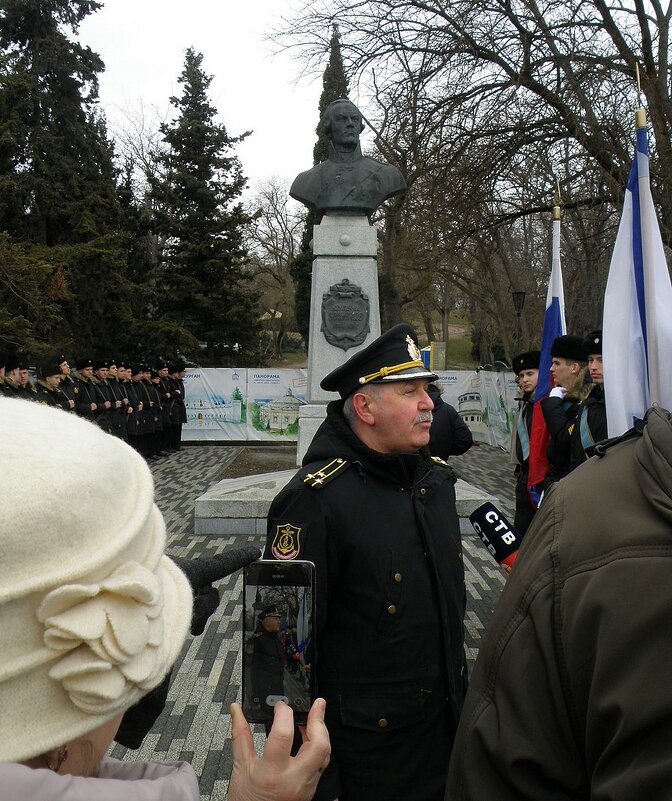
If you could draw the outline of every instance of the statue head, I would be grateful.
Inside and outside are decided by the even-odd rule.
[[[322,123],[325,134],[332,142],[336,149],[354,149],[359,141],[359,135],[364,129],[362,116],[358,108],[350,101],[343,98],[332,102],[326,108],[322,118]]]

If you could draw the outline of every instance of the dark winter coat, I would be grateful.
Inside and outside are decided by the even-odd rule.
[[[587,397],[583,400],[577,413],[577,420],[571,435],[570,452],[570,471],[586,460],[586,449],[607,438],[607,424],[605,400],[603,385],[593,384]]]
[[[471,681],[452,756],[446,799],[453,801],[519,801],[523,799],[552,799],[558,801],[637,801],[669,798],[672,784],[672,683],[669,679],[672,651],[670,628],[672,600],[672,420],[668,411],[651,409],[643,435],[607,447],[605,455],[592,458],[549,490],[528,532],[483,641]]]
[[[473,444],[473,437],[470,430],[455,408],[451,405],[444,402],[438,390],[434,386],[430,385],[428,392],[434,404],[432,425],[430,431],[429,449],[432,455],[447,459],[452,455],[460,455],[466,452]]]
[[[98,396],[93,382],[88,378],[77,374],[74,383],[73,391],[75,402],[75,412],[81,416],[92,420],[95,418],[97,410],[91,410],[91,404],[98,404]]]
[[[55,407],[61,408],[69,411],[70,407],[67,397],[61,392],[60,387],[52,388],[42,380],[38,380],[35,388],[36,392],[36,401],[40,403]]]
[[[185,390],[184,383],[181,379],[170,376],[170,381],[172,394],[175,400],[175,404],[171,408],[171,423],[174,425],[182,424],[187,422],[187,418],[185,402]]]
[[[372,451],[355,436],[342,416],[342,400],[328,405],[328,414],[309,447],[303,467],[274,500],[268,518],[267,558],[312,560],[316,566],[318,690],[327,700],[328,722],[333,748],[332,765],[318,788],[315,799],[333,799],[342,791],[352,801],[396,798],[441,799],[445,782],[445,754],[449,751],[461,707],[466,681],[463,642],[465,590],[459,525],[455,507],[454,474],[447,465],[433,462],[427,449],[416,455],[388,455]]]
[[[514,424],[512,454],[513,460],[516,464],[515,473],[516,482],[515,489],[515,508],[514,527],[521,536],[525,534],[532,521],[536,509],[531,500],[528,490],[529,456],[529,446],[531,431],[534,402],[532,393],[524,393],[519,400],[519,407]]]
[[[74,382],[72,378],[68,375],[62,375],[59,388],[69,401],[75,401]],[[72,407],[69,403],[67,409],[70,411],[74,411],[74,404]]]
[[[568,395],[563,398],[553,397],[547,397],[539,401],[549,434],[549,441],[547,449],[547,456],[549,464],[549,471],[546,478],[546,487],[561,479],[570,471],[571,453],[571,439],[580,404],[580,398]]]

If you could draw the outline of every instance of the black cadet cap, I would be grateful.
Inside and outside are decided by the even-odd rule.
[[[523,370],[538,369],[540,364],[540,351],[537,350],[530,351],[521,353],[513,357],[512,362],[512,370],[516,375]]]
[[[426,368],[422,362],[416,333],[410,325],[401,323],[388,330],[325,377],[320,384],[323,390],[338,392],[343,400],[367,383],[384,383],[420,379],[431,381],[437,380],[438,376]]]
[[[93,363],[91,359],[83,358],[85,359],[78,359],[76,363],[76,369],[79,370],[85,369],[89,367],[93,368]]]
[[[6,362],[5,369],[6,367],[6,373],[12,372],[14,370],[22,367],[22,363],[20,359],[16,356],[8,356]]]
[[[93,366],[94,370],[105,369],[109,369],[109,364],[107,360],[96,360],[93,364]]]
[[[39,365],[39,372],[42,378],[44,378],[55,375],[61,375],[60,365],[63,361],[59,361],[59,355],[48,359],[43,360]]]
[[[588,334],[583,341],[583,345],[586,353],[586,355],[595,354],[602,355],[602,330],[595,330]]]
[[[584,347],[584,341],[581,337],[570,335],[564,335],[553,340],[551,347],[551,357],[562,358],[578,362],[587,361],[587,354]]]

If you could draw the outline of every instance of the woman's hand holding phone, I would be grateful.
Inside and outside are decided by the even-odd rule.
[[[276,704],[274,708],[274,719],[263,754],[260,758],[255,750],[249,725],[239,704],[231,704],[232,728],[232,743],[234,763],[228,794],[228,801],[311,801],[320,777],[329,762],[330,750],[329,736],[324,721],[326,702],[319,697],[314,702],[309,713],[306,726],[302,727],[303,743],[296,756],[290,756],[294,733],[293,713],[290,707],[283,703]]]

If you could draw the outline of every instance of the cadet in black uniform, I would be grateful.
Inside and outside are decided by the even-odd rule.
[[[144,429],[143,420],[143,394],[139,383],[141,370],[138,365],[127,366],[125,373],[126,377],[125,387],[129,401],[129,408],[132,410],[127,419],[127,432],[129,444],[136,449],[139,453],[143,454],[143,433]],[[135,374],[135,380],[132,378]]]
[[[112,412],[112,433],[123,440],[127,440],[126,426],[127,408],[129,404],[125,388],[119,377],[119,367],[115,358],[108,361],[108,369],[107,382],[115,402]]]
[[[36,398],[37,402],[56,407],[69,411],[70,407],[69,400],[60,389],[61,375],[60,363],[56,357],[50,361],[48,360],[42,363],[39,370],[41,377],[37,382],[36,387]]]
[[[171,411],[176,402],[177,394],[174,393],[169,374],[169,366],[167,362],[161,361],[157,366],[157,375],[159,379],[158,384],[160,396],[162,413],[161,418],[161,427],[162,431],[160,443],[159,444],[160,452],[167,453],[171,450]]]
[[[74,385],[73,390],[75,401],[75,411],[78,415],[94,421],[98,407],[96,390],[91,378],[93,374],[93,363],[91,359],[84,358],[77,360],[76,365],[77,371],[74,380]]]
[[[8,393],[7,387],[5,383],[5,370],[7,362],[7,358],[4,353],[0,353],[0,395],[7,395]]]
[[[68,411],[75,412],[75,403],[74,382],[71,376],[71,369],[67,360],[63,354],[58,357],[61,377],[59,388],[68,400]]]
[[[584,382],[586,370],[587,359],[582,337],[565,335],[555,339],[551,346],[552,365],[551,370],[554,386],[547,397],[540,401],[542,411],[550,437],[547,452],[550,468],[544,483],[546,487],[568,474],[571,460],[571,438],[577,419],[579,405],[585,394]]]
[[[23,359],[19,366],[18,386],[22,397],[32,401],[36,400],[36,389],[29,377],[29,367],[27,359]]]
[[[185,388],[183,379],[185,372],[185,364],[179,361],[169,367],[170,378],[172,389],[172,394],[175,402],[171,409],[171,431],[170,446],[171,450],[179,450],[181,447],[181,439],[182,425],[187,422]]]
[[[513,433],[512,458],[516,465],[515,472],[516,483],[515,490],[515,510],[514,527],[521,536],[525,534],[534,516],[536,509],[529,496],[528,485],[530,438],[534,400],[534,393],[537,385],[541,351],[535,350],[516,355],[512,361],[512,369],[515,374],[522,394],[518,399],[519,406]]]
[[[596,330],[587,335],[584,341],[584,347],[587,355],[590,383],[587,388],[589,393],[582,401],[577,414],[577,424],[573,430],[571,438],[571,447],[570,470],[572,470],[587,459],[586,450],[596,443],[607,438],[607,422],[603,378],[602,349],[602,330]]]
[[[332,401],[304,459],[304,466],[274,500],[269,513],[265,557],[285,561],[303,557],[316,563],[317,671],[318,690],[327,700],[327,723],[333,747],[332,759],[315,796],[318,801],[389,801],[393,799],[443,801],[449,755],[464,697],[467,678],[463,642],[465,591],[459,524],[455,506],[454,473],[448,465],[428,452],[432,405],[427,384],[438,377],[423,367],[415,333],[408,324],[395,326],[322,380],[322,389],[340,393],[341,400]]]
[[[19,378],[20,360],[14,356],[9,356],[6,360],[3,388],[3,394],[9,397],[18,398],[22,398],[23,394],[18,383]]]
[[[116,402],[110,386],[107,381],[107,376],[109,368],[109,363],[105,360],[97,360],[93,366],[93,374],[90,379],[95,388],[97,409],[95,414],[97,424],[100,428],[108,433],[113,433],[114,424],[113,419],[114,410],[116,406]]]

